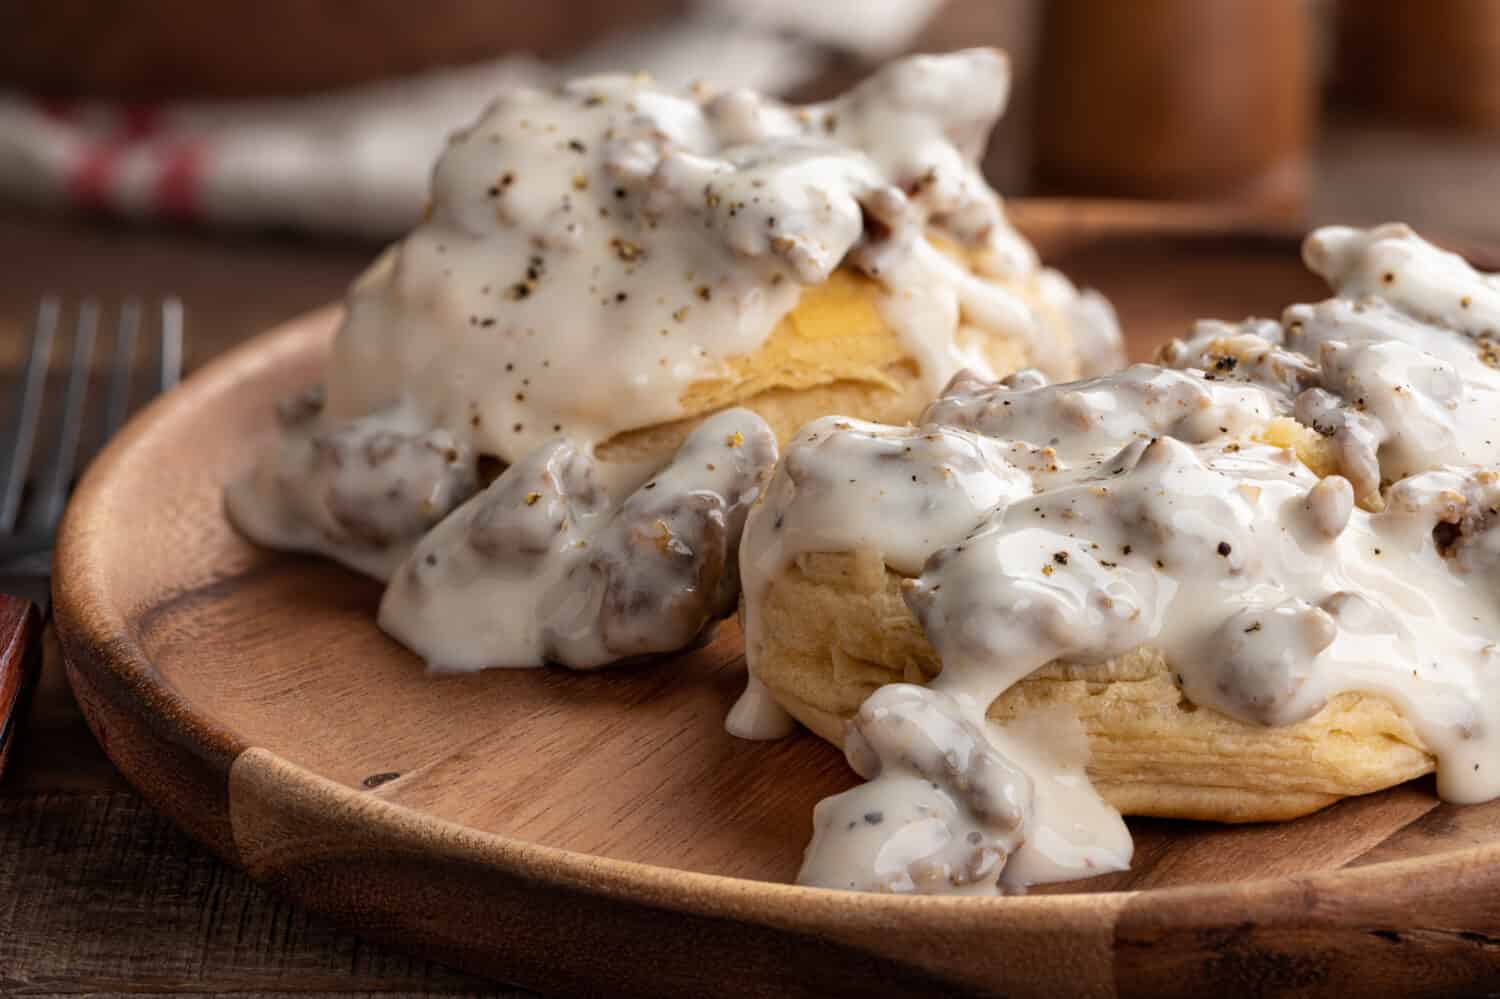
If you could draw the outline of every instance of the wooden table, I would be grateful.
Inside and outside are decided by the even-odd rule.
[[[277,899],[191,842],[135,796],[96,747],[54,662],[49,662],[21,730],[10,771],[0,783],[0,990],[61,996],[103,991],[190,994],[228,991],[270,995],[309,993],[443,994],[495,989],[490,983],[362,941]],[[189,319],[189,367],[274,323],[335,298],[375,251],[373,245],[267,237],[220,237],[77,222],[46,221],[12,211],[0,213],[0,256],[7,277],[0,285],[0,378],[16,363],[37,297],[49,290],[75,299],[91,293],[110,303],[128,295],[183,297]],[[1345,128],[1330,132],[1320,161],[1313,217],[1372,221],[1398,216],[1473,241],[1500,247],[1500,146],[1493,142],[1428,138]]]
[[[283,902],[203,850],[140,800],[104,757],[81,718],[55,658],[51,654],[22,725],[9,771],[0,782],[0,991],[63,996],[100,992],[196,994],[231,991],[256,995],[303,993],[436,994],[486,992],[512,997],[527,995],[373,945]],[[73,222],[44,221],[13,212],[0,216],[0,255],[8,275],[0,287],[0,365],[8,369],[24,350],[25,335],[39,294],[54,292],[72,300],[92,294],[108,304],[134,294],[149,300],[171,292],[183,297],[189,319],[189,367],[276,322],[336,298],[377,249],[372,244],[313,244],[286,238],[219,238]]]

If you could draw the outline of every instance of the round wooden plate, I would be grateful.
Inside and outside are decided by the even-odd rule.
[[[1288,825],[1235,827],[1133,820],[1137,849],[1132,871],[1015,899],[916,898],[828,892],[791,886],[816,800],[853,782],[838,752],[807,734],[763,745],[725,735],[721,720],[742,684],[741,640],[732,623],[709,646],[668,661],[590,674],[543,669],[436,678],[373,625],[379,587],[324,562],[261,551],[243,542],[221,517],[220,492],[272,435],[271,400],[316,380],[338,316],[331,307],[276,329],[206,367],[139,417],[93,466],[74,499],[59,547],[56,616],[75,692],[102,745],[144,796],[232,864],[370,936],[466,968],[545,990],[614,995],[751,996],[912,993],[1194,995],[1210,986],[1240,992],[1475,989],[1500,977],[1500,805],[1444,806],[1425,782],[1346,802]],[[1051,260],[1116,301],[1138,357],[1200,315],[1238,318],[1321,296],[1291,236],[1067,227],[1068,236],[1033,221],[1032,231]]]

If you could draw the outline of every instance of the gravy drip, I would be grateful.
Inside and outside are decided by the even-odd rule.
[[[746,409],[720,412],[694,429],[668,465],[615,508],[595,478],[595,461],[566,439],[552,442],[517,463],[423,537],[391,580],[380,605],[379,625],[441,672],[555,663],[583,670],[687,646],[711,623],[733,612],[739,595],[737,547],[749,506],[763,489],[777,458],[776,441],[762,419]]]
[[[410,406],[394,405],[351,421],[326,423],[321,418],[325,403],[320,389],[284,399],[276,408],[282,434],[275,448],[259,462],[252,473],[225,490],[226,512],[246,535],[291,550],[328,554],[364,573],[384,580],[403,562],[418,539],[477,490],[477,460],[470,446],[446,429],[433,427]]]

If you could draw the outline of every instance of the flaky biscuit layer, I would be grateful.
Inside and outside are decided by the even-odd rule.
[[[875,281],[848,270],[837,270],[826,283],[806,290],[798,303],[755,353],[732,359],[723,377],[694,384],[682,400],[684,418],[619,434],[598,447],[597,454],[605,462],[629,462],[668,457],[706,414],[734,406],[748,407],[764,418],[783,444],[810,420],[833,414],[900,425],[916,418],[932,398],[920,379],[918,363],[878,308],[883,291]],[[960,342],[976,343],[998,378],[1036,362],[1023,338],[960,327]],[[1011,288],[1035,310],[1055,335],[1051,345],[1064,360],[1063,369],[1076,369],[1076,361],[1065,319],[1047,307],[1034,287],[1017,286]]]
[[[988,716],[1006,723],[1062,710],[1077,716],[1090,743],[1089,774],[1104,798],[1125,814],[1231,822],[1278,821],[1305,815],[1344,797],[1377,791],[1434,771],[1435,761],[1407,720],[1385,697],[1356,693],[1338,695],[1313,717],[1286,727],[1250,725],[1186,700],[1173,679],[1170,667],[1155,649],[1143,648],[1099,665],[1052,663],[1009,690],[989,706]],[[841,746],[845,722],[874,689],[889,682],[926,683],[941,671],[940,663],[900,596],[901,577],[887,569],[877,553],[808,554],[772,581],[758,604],[756,674],[782,705],[811,731]]]

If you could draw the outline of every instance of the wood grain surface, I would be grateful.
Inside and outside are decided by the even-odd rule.
[[[50,643],[9,773],[0,791],[0,993],[34,995],[118,993],[188,996],[230,992],[269,996],[313,991],[346,994],[463,994],[479,992],[520,999],[527,995],[364,940],[280,897],[210,854],[132,791],[90,736],[68,689],[55,643]]]
[[[1131,872],[1013,900],[916,899],[817,892],[779,884],[795,871],[814,800],[851,782],[836,752],[808,735],[773,744],[737,743],[720,729],[742,667],[732,624],[709,646],[669,661],[597,674],[517,670],[434,680],[372,625],[376,587],[328,565],[254,550],[236,537],[219,515],[219,490],[270,431],[269,399],[316,378],[335,315],[322,311],[216,362],[134,424],[92,470],[68,515],[57,608],[76,694],[106,751],[147,798],[217,853],[282,892],[369,935],[445,961],[540,988],[586,993],[786,995],[858,990],[871,995],[926,989],[1049,995],[1062,987],[1099,994],[1196,994],[1210,982],[1248,995],[1357,986],[1441,991],[1500,983],[1500,805],[1451,810],[1421,784],[1347,802],[1292,825],[1227,828],[1164,822],[1135,822],[1138,856]],[[1115,300],[1143,351],[1202,314],[1239,318],[1320,294],[1284,235],[1173,233],[1037,234],[1044,253]]]

